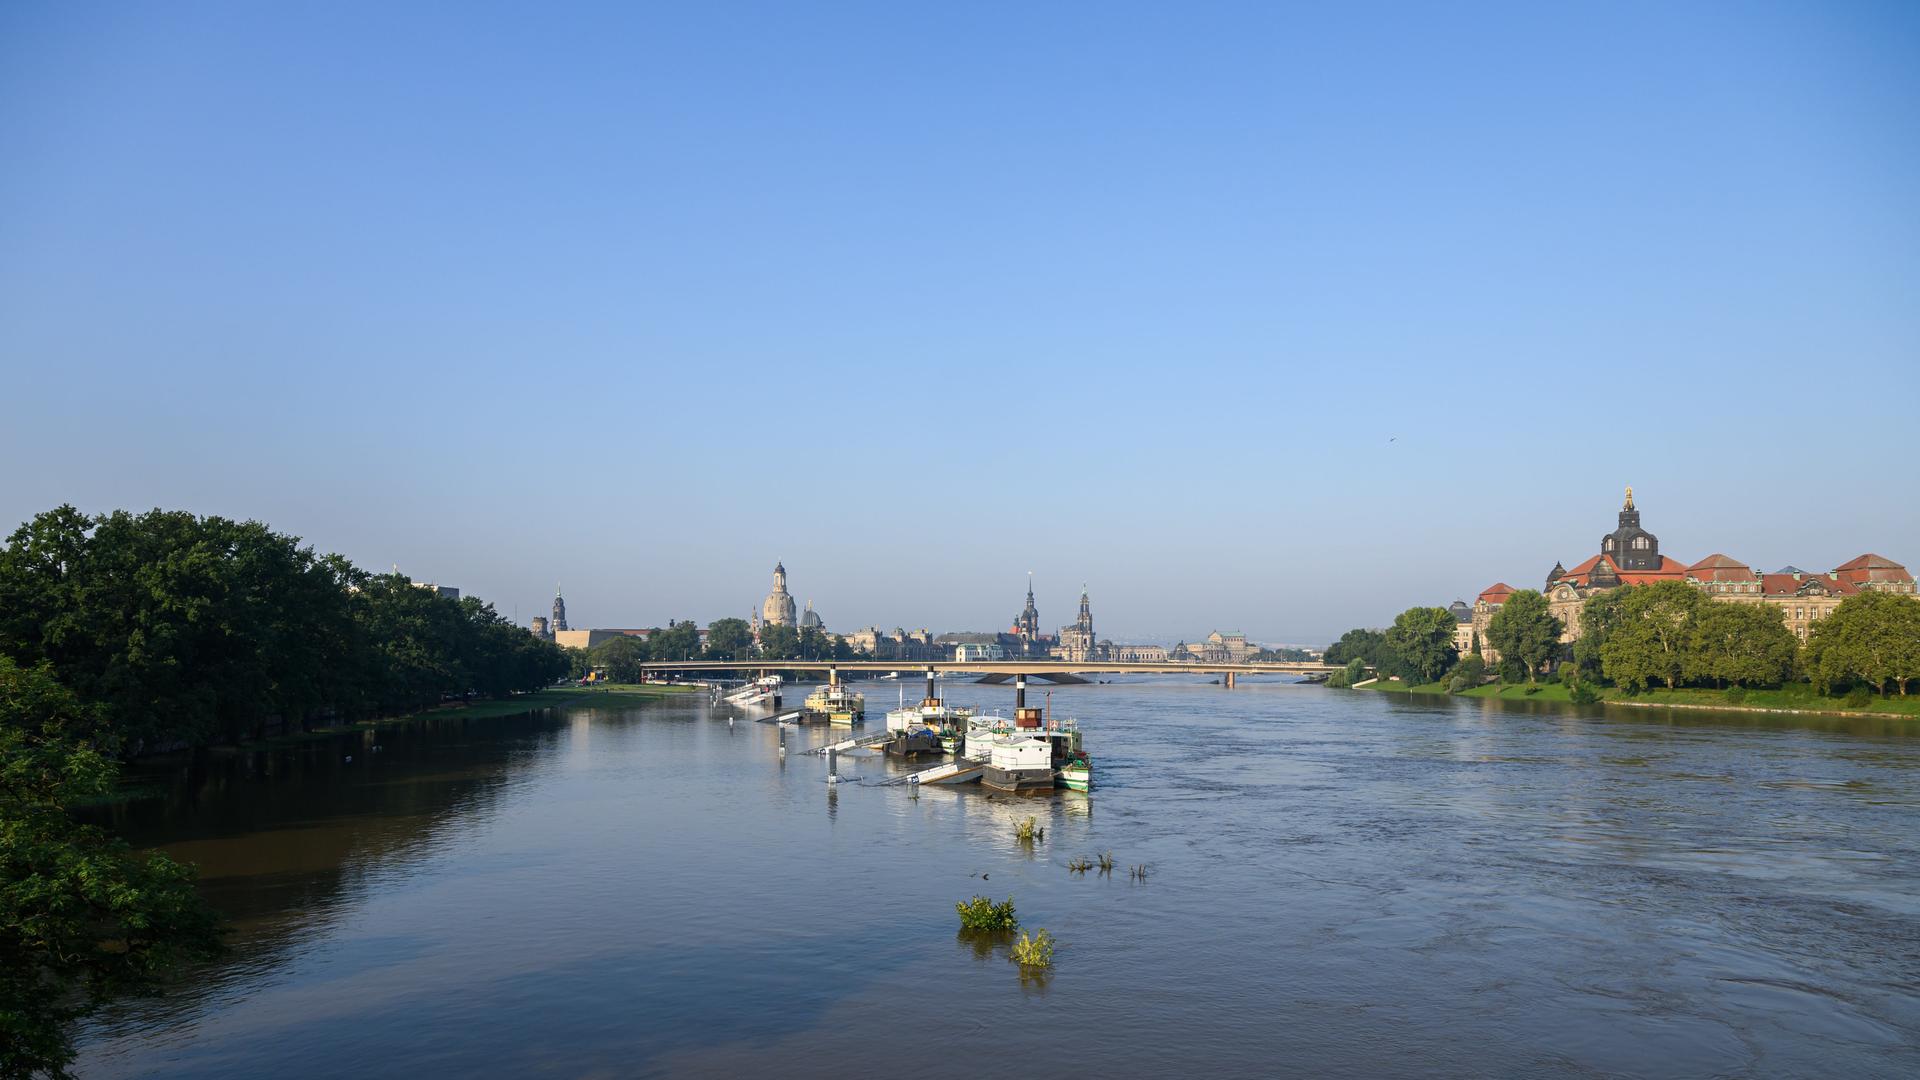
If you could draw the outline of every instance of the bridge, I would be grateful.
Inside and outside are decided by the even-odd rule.
[[[644,671],[692,673],[706,671],[801,672],[826,672],[830,682],[837,682],[841,672],[923,673],[930,677],[937,672],[1022,676],[1110,674],[1202,674],[1223,676],[1223,683],[1231,689],[1242,675],[1276,674],[1302,676],[1327,676],[1342,666],[1308,662],[1244,662],[1238,663],[1023,660],[925,661],[911,662],[876,660],[748,660],[647,661],[640,665]]]

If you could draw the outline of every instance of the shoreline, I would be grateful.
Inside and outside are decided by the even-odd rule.
[[[1610,696],[1608,687],[1602,697],[1591,704],[1601,707],[1614,706],[1643,709],[1675,709],[1711,712],[1730,712],[1785,716],[1812,716],[1833,718],[1920,721],[1920,711],[1872,710],[1737,703],[1733,702],[1652,700],[1636,696]],[[1349,689],[1399,694],[1514,702],[1547,701],[1559,704],[1572,704],[1560,684],[1541,683],[1536,694],[1510,694],[1506,691],[1521,689],[1524,684],[1488,684],[1457,694],[1446,690],[1438,683],[1411,686],[1391,680],[1378,679]],[[1724,693],[1720,691],[1688,690],[1687,693]],[[1552,687],[1551,696],[1541,696]],[[1676,691],[1651,691],[1655,693],[1672,693]]]

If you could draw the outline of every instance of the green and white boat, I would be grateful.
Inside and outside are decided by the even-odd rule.
[[[1069,757],[1059,768],[1060,785],[1070,790],[1086,792],[1090,789],[1092,777],[1092,768],[1090,760],[1085,754],[1076,752]]]

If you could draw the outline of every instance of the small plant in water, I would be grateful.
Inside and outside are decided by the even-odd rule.
[[[1024,931],[1011,947],[1011,958],[1023,968],[1051,968],[1054,941],[1049,932],[1043,928],[1030,935]]]
[[[1098,862],[1101,874],[1111,874],[1115,865],[1115,861],[1112,852],[1109,850],[1098,855]]]
[[[1147,881],[1149,868],[1147,864],[1139,864],[1130,867],[1130,879],[1137,882],[1143,882]]]
[[[1030,844],[1036,840],[1044,840],[1045,828],[1037,826],[1037,818],[1030,816],[1023,820],[1015,823],[1015,839],[1021,843]]]
[[[1068,869],[1074,873],[1084,873],[1092,868],[1093,864],[1091,860],[1082,857],[1070,860],[1067,864]]]
[[[994,904],[988,897],[976,895],[968,901],[956,903],[963,930],[982,931],[1009,931],[1018,927],[1011,896],[1003,904]]]

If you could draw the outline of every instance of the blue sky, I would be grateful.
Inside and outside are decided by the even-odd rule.
[[[1868,549],[1920,565],[1914,399],[1920,340],[1920,8],[1909,4],[1236,5],[16,4],[0,6],[1,519],[11,523],[65,501],[91,511],[155,505],[260,519],[360,561],[458,585],[526,618],[564,581],[577,625],[637,625],[748,612],[778,558],[830,624],[988,628],[1010,622],[1032,569],[1045,623],[1065,623],[1084,580],[1104,634],[1172,640],[1230,626],[1267,640],[1315,641],[1502,580],[1525,587],[1595,551],[1629,482],[1666,551],[1824,568]],[[841,494],[858,516],[812,509]]]

